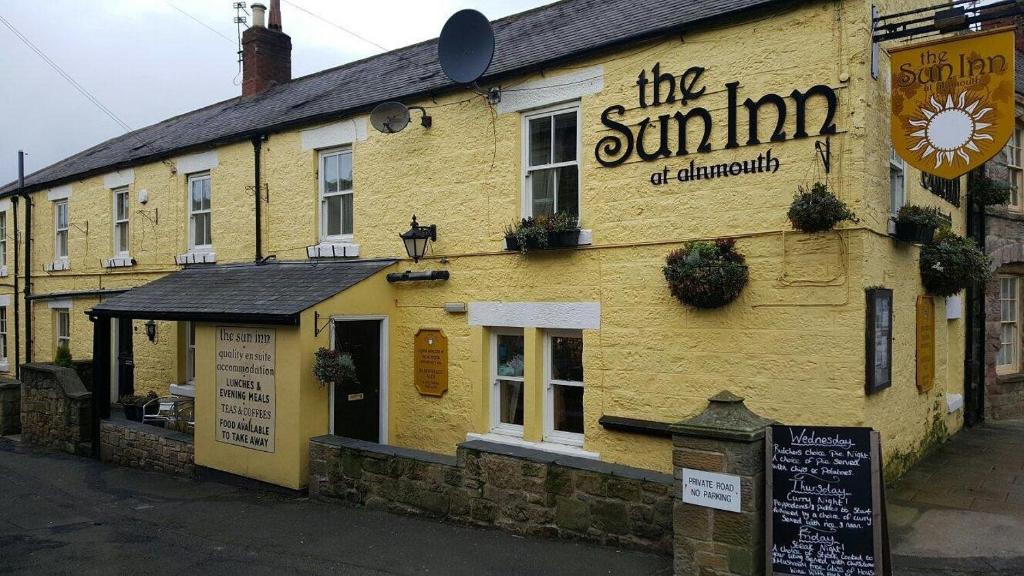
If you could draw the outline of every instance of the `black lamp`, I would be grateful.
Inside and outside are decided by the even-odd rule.
[[[406,232],[400,234],[406,249],[408,255],[416,262],[425,255],[430,241],[437,241],[436,225],[420,226],[417,222],[416,216],[413,215],[410,229]]]
[[[157,334],[157,326],[154,320],[150,319],[145,324],[146,334],[150,342],[154,342]]]

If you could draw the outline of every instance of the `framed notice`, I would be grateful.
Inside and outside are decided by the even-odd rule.
[[[766,499],[767,503],[766,526],[766,565],[770,574],[780,576],[883,576],[890,573],[885,532],[884,504],[879,435],[869,428],[845,427],[789,426],[775,425],[768,428],[766,442]]]
[[[919,392],[923,393],[931,390],[934,384],[935,370],[935,313],[934,298],[930,296],[918,296],[916,308],[916,384]]]
[[[866,355],[865,394],[870,395],[891,386],[892,380],[892,357],[893,293],[891,289],[883,288],[871,288],[866,291]]]
[[[276,389],[275,382],[276,360],[276,334],[274,329],[227,326],[216,327],[216,426],[215,433],[217,441],[263,452],[275,452],[276,407]]]
[[[415,335],[414,360],[414,383],[417,390],[420,394],[431,396],[441,396],[448,390],[448,341],[442,330],[430,329],[422,329]]]

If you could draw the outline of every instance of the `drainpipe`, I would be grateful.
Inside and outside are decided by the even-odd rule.
[[[30,195],[24,191],[24,152],[19,150],[19,168],[18,195],[25,199],[25,231],[24,256],[25,284],[24,288],[25,308],[25,331],[26,335],[25,350],[25,363],[32,363],[32,334],[31,281],[31,257],[32,203]]]
[[[20,379],[20,336],[19,301],[18,294],[19,290],[18,275],[19,271],[18,240],[19,236],[18,231],[18,211],[19,197],[16,195],[11,198],[13,218],[12,218],[14,242],[13,259],[13,309],[15,376]]]
[[[263,260],[262,249],[262,206],[261,157],[261,152],[263,136],[259,135],[252,138],[252,142],[254,153],[254,179],[255,189],[254,193],[255,205],[255,261],[259,262]]]
[[[966,292],[967,323],[965,333],[965,355],[964,378],[965,404],[965,422],[969,427],[984,422],[986,378],[986,334],[985,285],[969,287]],[[986,210],[984,206],[977,206],[973,199],[972,189],[977,178],[984,177],[984,167],[968,174],[968,188],[965,198],[967,205],[967,236],[975,240],[982,252],[986,254]]]

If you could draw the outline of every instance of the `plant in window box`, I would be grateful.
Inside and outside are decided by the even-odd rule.
[[[356,368],[351,353],[319,347],[315,353],[313,367],[314,374],[323,386],[329,383],[333,383],[337,385],[358,384],[359,380],[357,376]]]
[[[810,233],[832,230],[837,223],[848,220],[857,222],[856,216],[843,201],[834,195],[827,185],[821,182],[815,182],[809,190],[800,186],[788,211],[788,217],[794,229]]]
[[[737,298],[747,283],[749,276],[744,256],[736,250],[734,239],[722,239],[713,241],[696,241],[687,243],[684,247],[671,253],[667,258],[663,271],[672,294],[684,304],[701,309],[711,309],[724,306]]]
[[[933,207],[924,207],[913,205],[906,205],[901,208],[894,219],[897,238],[901,240],[926,244],[932,241],[936,229],[943,224],[944,220],[939,210]]]
[[[980,176],[972,181],[970,192],[973,201],[976,205],[983,206],[989,206],[1006,204],[1009,202],[1011,194],[1011,188],[1009,184],[1001,182],[987,176]]]
[[[146,403],[158,398],[156,392],[150,391],[145,396],[133,394],[121,396],[117,402],[122,406],[126,419],[142,422]],[[155,409],[150,411],[155,413]]]
[[[964,289],[987,281],[990,276],[990,259],[980,249],[974,240],[959,236],[944,228],[937,235],[934,242],[922,247],[919,266],[923,285],[929,293],[943,297],[957,294]]]
[[[505,227],[506,250],[513,251],[517,250],[524,254],[531,250],[541,250],[573,247],[578,245],[580,230],[577,217],[564,212],[549,215],[533,217],[523,219],[517,223]]]

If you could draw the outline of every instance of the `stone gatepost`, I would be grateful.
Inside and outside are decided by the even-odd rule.
[[[727,391],[723,391],[710,398],[708,407],[700,414],[673,426],[673,461],[675,484],[673,519],[674,533],[674,575],[679,576],[762,576],[765,572],[765,461],[765,429],[772,422],[755,414],[744,406],[743,399]],[[740,480],[740,510],[736,512],[683,502],[683,483],[684,469],[737,476]]]

